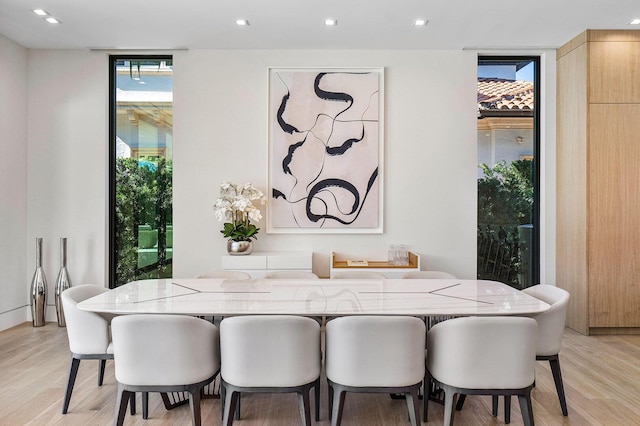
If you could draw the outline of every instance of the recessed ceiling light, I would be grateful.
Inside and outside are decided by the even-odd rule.
[[[632,25],[640,25],[640,18],[635,18],[637,19],[633,19],[630,23]]]
[[[249,26],[249,21],[245,19],[236,19],[235,23],[236,23],[237,26]]]
[[[51,16],[45,18],[46,21],[52,24],[57,24],[61,22],[57,20],[57,19]]]
[[[34,9],[33,11],[36,15],[41,16],[47,16],[48,14],[45,10],[41,9]]]
[[[428,22],[428,20],[422,19],[416,19],[414,22],[414,26],[426,26]]]
[[[324,25],[327,26],[335,26],[337,25],[337,21],[338,20],[329,18],[324,20]]]

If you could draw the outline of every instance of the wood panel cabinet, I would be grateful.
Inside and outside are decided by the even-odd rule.
[[[568,326],[584,334],[640,333],[640,31],[604,31],[588,30],[558,50],[557,61],[557,248],[557,285],[568,290],[572,295],[567,320]]]

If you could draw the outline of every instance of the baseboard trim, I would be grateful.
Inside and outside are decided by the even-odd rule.
[[[31,321],[30,313],[30,309],[28,305],[20,307],[14,309],[0,314],[0,331],[6,330],[21,324],[27,321]]]
[[[640,327],[589,327],[589,335],[640,335]]]
[[[26,322],[32,322],[31,311],[30,305],[25,305],[0,314],[0,331],[6,330]],[[55,305],[47,305],[47,309],[45,315],[45,322],[57,322],[57,314]]]

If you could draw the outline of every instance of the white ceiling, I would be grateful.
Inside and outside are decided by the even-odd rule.
[[[481,49],[556,48],[586,29],[640,29],[628,24],[633,18],[640,18],[640,0],[309,0],[0,0],[0,34],[28,48],[59,49],[110,48],[135,49],[215,48],[246,49],[446,49],[477,48]],[[61,21],[58,25],[49,24],[32,12],[33,8],[43,8]],[[337,19],[338,27],[323,27],[322,20],[329,17]],[[429,19],[427,27],[415,28],[412,22],[417,18]],[[238,18],[249,19],[250,27],[237,27],[233,22]]]

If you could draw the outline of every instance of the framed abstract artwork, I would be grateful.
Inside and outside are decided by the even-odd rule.
[[[269,133],[267,225],[267,233],[383,233],[383,228],[383,150],[384,72],[383,68],[331,69],[316,69],[270,68],[269,73]]]

